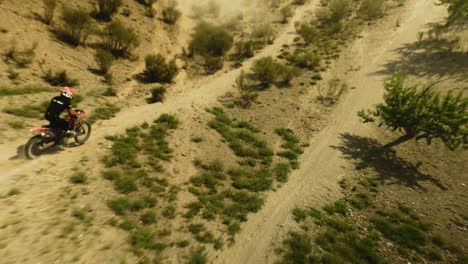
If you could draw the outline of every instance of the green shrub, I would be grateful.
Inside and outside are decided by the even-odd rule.
[[[254,79],[259,81],[263,87],[268,87],[276,81],[282,69],[282,65],[275,62],[271,56],[256,60],[251,68]]]
[[[137,247],[135,248],[140,248],[151,249],[154,245],[154,234],[150,229],[142,228],[138,228],[137,230],[132,233],[130,237],[130,241],[131,245]]]
[[[113,63],[115,59],[113,55],[109,52],[105,50],[99,49],[97,49],[94,57],[99,67],[101,74],[107,74]]]
[[[167,126],[168,129],[176,129],[179,125],[180,123],[178,119],[173,115],[168,114],[164,113],[166,114],[161,114],[159,118],[155,120],[155,123],[163,124]]]
[[[22,106],[17,108],[13,107],[8,107],[2,110],[5,112],[5,113],[22,117],[33,118],[42,119],[45,111],[49,103],[48,101],[44,101],[42,104],[38,105],[30,105],[30,104]]]
[[[288,178],[289,172],[290,174],[291,169],[288,163],[278,163],[274,169],[274,172],[276,176],[277,181],[282,182],[286,182]]]
[[[197,54],[205,56],[207,55],[217,57],[225,55],[228,50],[232,47],[233,43],[233,37],[222,27],[213,25],[206,22],[201,22],[194,28],[195,32],[189,45],[189,49],[192,54]]]
[[[333,0],[329,2],[330,16],[330,20],[334,22],[340,21],[341,20],[349,14],[352,8],[352,4],[351,0]]]
[[[16,71],[13,67],[9,67],[7,71],[8,75],[8,78],[11,80],[15,80],[19,79],[19,72]]]
[[[268,169],[261,169],[256,171],[247,167],[239,167],[230,169],[228,173],[231,177],[234,187],[240,189],[245,189],[256,192],[263,191],[270,189],[272,185],[272,178],[270,173]]]
[[[64,40],[74,45],[85,45],[87,38],[96,31],[96,26],[93,22],[87,11],[68,7],[64,7],[62,11],[62,16],[63,26],[60,32],[61,33],[60,37]]]
[[[203,224],[190,224],[188,227],[188,229],[191,233],[196,235],[205,230],[205,228]]]
[[[235,53],[237,57],[242,58],[250,58],[254,56],[254,53],[257,48],[257,44],[255,42],[251,41],[240,41],[236,43],[235,47],[236,53]]]
[[[43,0],[44,8],[44,16],[43,18],[45,23],[48,25],[52,24],[54,15],[55,14],[55,10],[57,6],[58,1],[56,0]]]
[[[224,62],[223,58],[222,57],[218,57],[206,55],[205,58],[205,64],[204,66],[208,74],[212,74],[216,72],[221,69],[222,69]]]
[[[115,117],[115,114],[119,112],[120,110],[121,109],[111,105],[106,105],[108,106],[100,107],[96,108],[92,113],[89,118],[88,121],[92,123],[96,122],[98,120],[106,120]]]
[[[137,185],[135,177],[131,175],[120,175],[122,176],[116,178],[114,181],[115,186],[116,190],[120,192],[125,194],[138,190],[138,185]]]
[[[126,27],[121,21],[114,21],[107,26],[106,26],[101,35],[103,42],[104,46],[109,50],[113,52],[117,56],[126,56],[130,55],[133,50],[140,45],[138,36],[134,29],[130,27]]]
[[[327,212],[328,214],[332,215],[336,213],[346,216],[348,211],[348,207],[346,203],[340,199],[332,204],[324,206],[323,210]]]
[[[104,96],[117,96],[117,93],[115,88],[111,87],[107,87],[105,91],[101,94]]]
[[[165,93],[167,92],[167,88],[165,86],[161,86],[159,87],[155,87],[151,89],[151,96],[148,100],[147,99],[148,103],[152,103],[163,102],[165,97]]]
[[[315,27],[311,25],[305,24],[301,24],[297,29],[297,33],[302,37],[307,44],[312,44],[313,42],[318,40],[320,36],[320,31]]]
[[[131,230],[135,228],[136,226],[136,225],[132,220],[125,218],[122,223],[120,223],[119,227],[125,230]]]
[[[131,204],[129,200],[126,198],[120,198],[112,200],[111,200],[107,202],[108,207],[112,210],[113,210],[115,214],[120,215],[125,215],[126,211],[129,210]]]
[[[170,206],[165,207],[162,212],[162,216],[166,218],[171,219],[175,218],[176,208],[174,206],[170,205]]]
[[[192,250],[189,257],[188,262],[188,264],[204,264],[208,263],[208,257],[204,247],[201,247],[196,250]]]
[[[96,2],[97,10],[95,15],[99,20],[106,21],[110,21],[113,15],[117,13],[121,5],[122,7],[122,0],[96,0]]]
[[[79,83],[77,79],[70,78],[66,70],[64,70],[57,72],[53,72],[49,69],[42,77],[46,82],[54,86],[77,86]]]
[[[145,212],[140,216],[140,219],[143,223],[149,225],[147,224],[152,224],[156,222],[156,212],[153,210],[149,210]]]
[[[167,7],[163,9],[162,14],[164,23],[171,24],[171,25],[175,24],[182,14],[179,10],[174,7],[170,6],[172,7]]]
[[[302,73],[300,69],[294,66],[283,66],[281,71],[281,75],[282,81],[288,84],[295,78],[299,77]]]
[[[86,182],[88,178],[85,172],[76,172],[70,177],[70,181],[73,183],[77,184],[81,184],[86,183]]]
[[[363,0],[360,6],[358,11],[360,16],[366,19],[374,19],[379,17],[382,16],[385,8],[385,4],[386,4],[385,0]]]
[[[299,52],[295,53],[286,57],[287,60],[293,63],[297,66],[302,68],[306,68],[312,70],[320,66],[320,63],[321,59],[319,55],[311,50],[308,49],[301,52]]]
[[[15,187],[16,188],[11,188],[7,194],[8,196],[12,196],[19,195],[21,193],[20,189]]]
[[[168,63],[166,63],[166,59],[160,54],[156,55],[147,55],[145,59],[145,63],[146,67],[145,71],[143,73],[146,81],[151,82],[171,82],[176,75],[178,71],[175,61],[175,58]]]
[[[53,91],[50,88],[42,86],[34,85],[26,85],[28,86],[10,88],[8,87],[0,87],[0,97],[8,96],[21,95],[32,94],[44,92],[49,92]]]
[[[16,121],[12,121],[8,122],[8,124],[11,128],[16,129],[22,129],[26,126],[25,125],[24,121],[20,120],[14,120]]]

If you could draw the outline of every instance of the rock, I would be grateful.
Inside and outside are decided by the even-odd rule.
[[[391,242],[387,242],[386,245],[386,246],[390,248],[394,246],[393,245]]]

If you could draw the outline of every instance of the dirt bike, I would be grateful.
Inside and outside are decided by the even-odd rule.
[[[82,120],[82,117],[89,115],[82,110],[74,109],[78,114],[75,116],[67,116],[63,118],[68,122],[69,126],[69,131],[63,131],[57,138],[54,130],[48,126],[35,127],[30,130],[36,135],[29,139],[25,146],[25,153],[27,158],[32,159],[38,158],[47,149],[53,146],[60,144],[65,140],[73,137],[76,143],[80,145],[84,144],[89,138],[91,133],[91,125],[86,121]]]

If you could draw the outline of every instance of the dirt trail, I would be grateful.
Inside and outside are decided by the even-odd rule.
[[[312,11],[319,1],[315,0],[308,4],[297,8],[295,16],[279,35],[273,44],[268,46],[253,58],[246,61],[241,68],[225,73],[219,73],[197,81],[183,81],[176,84],[170,89],[180,92],[165,103],[152,104],[131,108],[124,112],[119,113],[117,117],[111,120],[103,122],[101,125],[95,126],[92,136],[86,144],[77,148],[67,149],[59,154],[46,155],[40,158],[41,162],[48,159],[55,159],[55,155],[60,155],[60,159],[64,161],[72,161],[78,157],[85,154],[90,155],[95,150],[99,148],[98,145],[105,141],[103,136],[118,133],[133,125],[146,121],[150,122],[159,114],[166,112],[185,112],[189,113],[194,109],[202,109],[213,104],[219,96],[223,95],[232,88],[236,78],[241,70],[248,70],[251,66],[254,60],[262,57],[276,54],[284,44],[289,44],[293,43],[294,23],[302,20],[306,13]],[[21,145],[25,143],[27,139],[21,139],[21,140],[4,144],[0,146],[0,181],[4,180],[11,175],[12,162],[7,160],[16,158]],[[32,162],[23,160],[22,162],[16,161],[14,166],[17,173],[21,172],[25,173],[27,169],[31,168]],[[24,169],[18,170],[18,166]]]
[[[281,241],[290,224],[292,224],[291,211],[294,207],[304,205],[320,205],[338,197],[340,193],[337,181],[345,175],[350,175],[352,171],[346,171],[346,162],[339,151],[330,147],[340,145],[340,133],[349,133],[372,137],[372,131],[358,120],[356,113],[360,109],[371,106],[381,100],[382,92],[382,80],[389,76],[375,75],[386,62],[397,57],[393,50],[405,44],[416,41],[417,33],[424,30],[428,23],[441,21],[446,14],[445,8],[439,6],[435,6],[431,1],[417,0],[410,2],[407,9],[400,19],[401,26],[397,28],[394,20],[390,21],[363,34],[363,38],[356,41],[337,62],[334,70],[331,74],[346,80],[351,87],[358,87],[348,94],[334,111],[332,121],[329,126],[313,139],[310,146],[301,159],[301,169],[292,174],[288,183],[276,192],[268,196],[265,207],[245,224],[242,231],[236,238],[237,243],[232,247],[220,253],[217,257],[215,263],[273,263],[275,256],[273,243]],[[350,69],[359,66],[359,70],[351,72],[344,76]]]

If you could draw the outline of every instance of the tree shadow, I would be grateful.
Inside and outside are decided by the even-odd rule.
[[[465,81],[468,75],[468,52],[462,52],[458,46],[458,41],[454,39],[436,38],[428,38],[408,44],[395,50],[400,55],[399,59],[391,61],[383,65],[386,69],[373,73],[373,75],[391,75],[396,71],[402,69],[405,73],[421,77],[452,78],[459,81]]]
[[[404,185],[410,187],[416,187],[426,191],[428,190],[420,184],[420,182],[429,182],[444,190],[448,189],[437,179],[428,174],[421,173],[418,168],[420,164],[415,165],[398,156],[395,150],[387,148],[376,140],[347,133],[343,133],[340,135],[342,142],[339,146],[331,146],[331,148],[336,149],[342,152],[345,159],[352,160],[357,170],[372,168],[378,175],[377,180],[390,185],[397,184]]]

